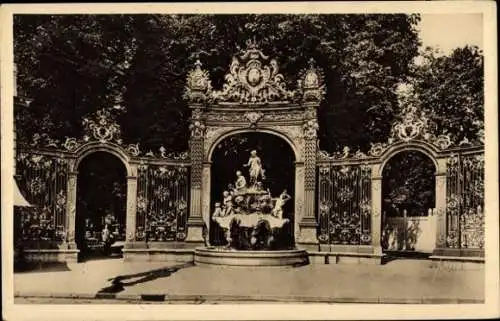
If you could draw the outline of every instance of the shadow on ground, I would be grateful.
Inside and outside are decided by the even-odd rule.
[[[121,275],[107,280],[113,284],[100,290],[97,294],[113,294],[118,293],[124,291],[126,287],[133,286],[137,284],[143,283],[155,280],[161,278],[169,277],[172,274],[182,269],[194,266],[195,265],[191,262],[186,263],[164,268],[138,273],[126,275]],[[130,282],[126,282],[126,280],[140,278]]]
[[[385,255],[382,259],[382,265],[384,265],[392,261],[397,260],[411,259],[412,260],[428,260],[431,254],[419,252],[414,252],[392,251],[384,251]]]

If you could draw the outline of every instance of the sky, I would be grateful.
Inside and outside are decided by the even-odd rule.
[[[482,14],[421,14],[421,21],[419,25],[421,39],[423,47],[429,46],[434,47],[439,47],[444,54],[449,54],[454,48],[469,45],[475,45],[483,50],[483,23]]]

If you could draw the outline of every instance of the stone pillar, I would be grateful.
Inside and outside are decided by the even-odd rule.
[[[294,205],[294,217],[294,240],[296,244],[300,242],[299,236],[300,234],[300,230],[299,223],[301,223],[304,216],[304,187],[303,189],[304,183],[304,162],[295,162],[295,182]]]
[[[130,165],[131,169],[130,176],[127,176],[127,193],[126,220],[126,243],[124,246],[127,248],[131,248],[136,240],[136,226],[137,204],[137,165],[135,164]]]
[[[446,218],[446,208],[447,200],[446,202],[447,192],[446,188],[447,170],[447,158],[442,158],[438,159],[437,158],[438,166],[435,179],[436,186],[435,193],[435,215],[437,215],[436,230],[436,234],[434,254],[439,255],[445,252],[446,244],[446,224],[447,226]]]
[[[317,237],[317,222],[315,213],[316,183],[316,147],[317,149],[316,132],[317,128],[313,130],[312,125],[306,124],[304,127],[304,135],[305,139],[304,144],[304,179],[302,183],[300,181],[296,182],[296,189],[303,190],[304,195],[303,196],[304,201],[303,214],[299,226],[300,232],[298,238],[298,244],[303,248],[313,251],[317,251],[319,248],[319,243]]]
[[[202,189],[201,187],[202,195],[201,194],[202,202],[202,206],[201,210],[202,218],[204,224],[207,228],[207,234],[210,227],[210,215],[211,207],[210,209],[211,193],[211,163],[206,161],[203,165],[202,174]],[[206,237],[208,238],[208,233]]]
[[[77,180],[78,172],[74,171],[71,163],[69,168],[72,169],[68,174],[67,194],[66,209],[66,245],[67,249],[78,249],[75,241],[75,234],[76,210]]]
[[[190,182],[191,186],[190,197],[190,209],[188,221],[187,223],[188,227],[186,242],[194,243],[196,245],[200,245],[204,243],[204,239],[203,235],[204,225],[202,214],[202,196],[204,191],[202,189],[203,171],[204,143],[202,134],[192,137],[190,144],[191,166],[191,178]]]
[[[380,172],[379,174],[380,166],[381,165],[377,164],[372,166],[371,191],[371,205],[372,209],[371,213],[371,225],[372,245],[374,254],[382,254],[381,240],[382,218],[382,177]]]

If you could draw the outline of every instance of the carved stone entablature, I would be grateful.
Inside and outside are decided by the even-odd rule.
[[[305,119],[309,119],[311,112],[305,111],[301,108],[288,108],[290,109],[278,110],[280,111],[274,110],[270,111],[259,109],[258,111],[252,110],[243,111],[213,110],[206,112],[206,121],[212,124],[221,123],[250,123],[279,123],[283,122],[290,123],[294,123],[301,122]],[[255,122],[250,121],[255,117],[258,118]],[[312,113],[313,117],[315,119],[315,113]]]

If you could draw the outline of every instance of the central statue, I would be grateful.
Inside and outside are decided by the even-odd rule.
[[[269,189],[264,190],[262,180],[266,179],[261,160],[257,155],[257,151],[252,150],[248,161],[244,166],[249,168],[250,183],[247,187],[247,182],[245,177],[240,170],[236,171],[236,179],[234,184],[229,184],[227,190],[223,191],[222,200],[215,203],[215,208],[211,218],[224,230],[228,248],[239,250],[259,250],[280,249],[275,240],[285,224],[289,223],[288,219],[283,217],[283,207],[287,201],[292,197],[284,190],[279,197],[272,197]]]
[[[262,167],[261,160],[257,155],[257,154],[256,150],[252,150],[251,153],[250,157],[247,163],[248,164],[242,165],[245,167],[250,167],[249,169],[250,183],[251,185],[255,185],[258,181],[259,177],[263,180],[265,179],[264,169]]]

